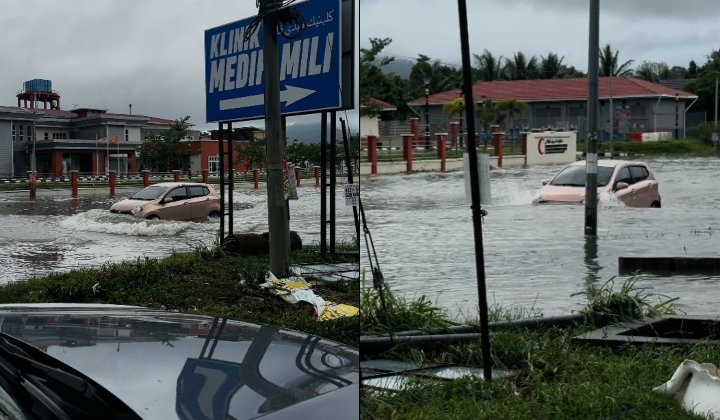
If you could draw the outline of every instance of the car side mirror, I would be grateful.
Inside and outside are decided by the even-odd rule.
[[[629,184],[625,182],[618,182],[616,185],[616,190],[621,190],[625,189],[629,187]]]
[[[173,201],[173,198],[169,197],[167,197],[163,199],[163,204],[165,204],[169,203]]]
[[[551,181],[551,179],[546,179],[542,181],[542,185],[544,186],[550,183]]]

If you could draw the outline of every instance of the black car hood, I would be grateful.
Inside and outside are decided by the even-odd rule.
[[[275,419],[284,412],[295,418],[327,418],[320,412],[322,407],[332,408],[332,419],[359,418],[359,392],[352,392],[359,380],[358,352],[346,346],[301,333],[244,322],[125,306],[61,304],[0,305],[0,331],[31,344],[87,375],[123,400],[144,419],[251,419],[266,415]],[[311,412],[303,413],[303,407],[312,408]],[[335,404],[317,404],[321,401],[331,401]]]

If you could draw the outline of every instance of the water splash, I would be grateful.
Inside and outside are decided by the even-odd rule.
[[[184,231],[197,224],[192,222],[182,222],[155,220],[151,221],[133,218],[122,215],[118,215],[112,214],[104,210],[95,209],[73,215],[61,221],[59,226],[74,231],[78,231],[104,233],[133,236],[171,236],[176,235]]]

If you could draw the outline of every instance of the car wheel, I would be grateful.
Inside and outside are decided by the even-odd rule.
[[[155,215],[151,215],[147,217],[146,220],[158,220],[160,219],[159,216]]]
[[[208,216],[209,220],[213,221],[218,220],[221,216],[220,212],[218,211],[212,211]]]
[[[650,207],[653,208],[661,208],[661,203],[658,201],[654,201],[651,205]]]

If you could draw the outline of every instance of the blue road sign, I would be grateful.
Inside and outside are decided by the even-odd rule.
[[[302,14],[308,24],[299,39],[288,39],[279,33],[278,42],[280,73],[281,114],[294,115],[341,108],[341,6],[342,0],[309,0],[291,5]],[[236,121],[265,118],[264,94],[263,50],[262,23],[246,43],[244,36],[253,17],[205,30],[205,65],[206,119],[207,123]],[[287,27],[284,32],[291,37],[298,34],[299,27]]]

